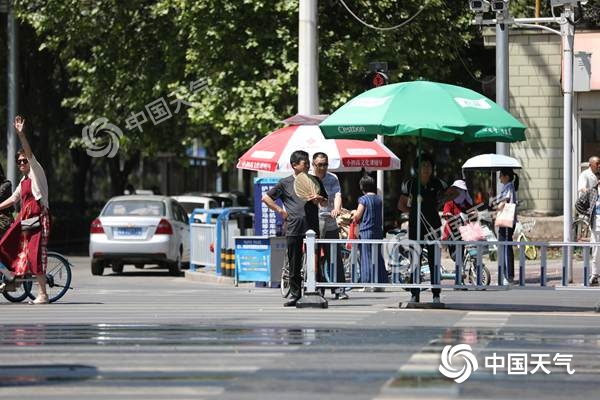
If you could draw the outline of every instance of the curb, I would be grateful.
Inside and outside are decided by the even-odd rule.
[[[213,270],[192,271],[186,270],[184,274],[184,278],[191,281],[208,283],[219,284],[235,287],[235,281],[234,277],[224,276],[217,276]],[[255,282],[238,282],[237,287],[255,287]]]
[[[186,270],[184,275],[185,279],[193,281],[212,283],[221,284],[227,284],[233,287],[235,282],[233,277],[223,276],[217,276],[213,270],[207,271],[192,271]]]

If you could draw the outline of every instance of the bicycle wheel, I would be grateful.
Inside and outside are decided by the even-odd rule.
[[[32,286],[32,281],[25,281],[23,282],[15,282],[14,285],[15,290],[7,291],[7,287],[2,294],[8,301],[18,303],[16,302],[21,302],[27,298],[30,294]],[[11,285],[9,282],[8,286]]]
[[[467,271],[466,276],[463,277],[467,283],[475,285],[477,284],[477,266],[474,259],[470,258],[465,261],[465,271]],[[489,286],[491,282],[491,275],[489,269],[482,262],[481,271],[481,283],[485,286]]]
[[[590,226],[587,218],[579,217],[573,222],[572,227],[573,237],[573,241],[578,242],[589,242],[591,233]]]
[[[48,252],[47,256],[46,287],[48,298],[50,303],[57,301],[70,289],[70,285],[72,278],[72,271],[69,263],[65,257],[55,252]],[[28,294],[29,298],[35,299],[35,295],[30,291]]]
[[[590,242],[591,231],[589,223],[587,217],[579,217],[572,223],[572,240],[575,242]],[[574,255],[578,257],[582,257],[584,247],[575,247],[574,251]]]

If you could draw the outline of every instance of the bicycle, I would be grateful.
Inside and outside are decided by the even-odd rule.
[[[534,220],[523,223],[519,222],[516,223],[513,237],[516,236],[518,242],[526,242],[530,240],[525,236],[524,232],[527,232],[531,230],[535,224],[535,220]],[[536,246],[532,245],[525,245],[525,249],[524,251],[525,255],[528,260],[535,260],[538,254]],[[517,247],[520,248],[520,245]]]
[[[66,294],[67,290],[71,289],[72,272],[71,265],[66,257],[56,252],[47,252],[47,266],[46,279],[48,298],[50,303],[56,302]],[[6,281],[3,274],[1,278],[4,283],[4,287],[1,291],[3,296],[10,302],[21,302],[27,298],[35,299],[33,292],[33,285],[37,283],[34,275],[28,274],[22,277],[17,277],[12,281]]]
[[[589,242],[591,234],[591,228],[589,222],[589,218],[586,216],[580,215],[572,222],[573,241],[578,242]]]
[[[590,242],[591,236],[591,229],[588,217],[580,214],[573,222],[571,226],[572,232],[572,240],[575,242],[587,243]],[[575,256],[582,257],[583,255],[583,249],[586,247],[575,247],[573,251]]]
[[[406,231],[398,231],[392,238],[392,247],[387,249],[387,263],[389,267],[392,282],[405,283],[413,283],[412,263],[411,260],[416,250],[408,248],[403,242],[407,237]],[[464,284],[477,284],[477,255],[479,250],[477,246],[473,245],[465,245],[463,251],[462,280]],[[420,281],[425,282],[429,281],[431,272],[428,259],[428,250],[425,246],[420,252],[421,253],[420,272]],[[482,262],[481,267],[481,284],[485,286],[489,286],[491,282],[491,275],[489,269]],[[442,264],[440,267],[440,280],[444,280],[455,279],[455,271],[447,270]],[[484,254],[489,252],[489,246],[483,246]]]

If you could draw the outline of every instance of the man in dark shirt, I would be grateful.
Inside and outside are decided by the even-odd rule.
[[[409,213],[409,239],[414,240],[429,240],[441,237],[441,220],[438,212],[440,204],[444,204],[447,188],[447,184],[441,180],[433,176],[434,164],[433,158],[427,154],[422,154],[419,166],[419,160],[417,157],[415,168],[420,175],[420,192],[418,189],[417,179],[414,177],[403,182],[401,189],[401,195],[398,202],[398,210]],[[431,283],[434,284],[440,283],[434,279],[435,251],[435,244],[427,244]],[[418,219],[417,208],[417,198],[420,193],[422,199],[421,208],[421,222],[420,237],[417,239],[417,223]],[[420,302],[420,288],[411,289],[412,296],[411,302]],[[440,303],[440,289],[432,289],[433,299],[433,303]]]
[[[302,274],[303,242],[306,233],[309,229],[319,233],[318,205],[327,205],[326,191],[321,181],[317,178],[320,186],[320,192],[307,200],[302,199],[295,193],[294,186],[295,177],[302,172],[307,173],[310,165],[309,156],[307,152],[299,150],[292,153],[290,157],[290,163],[294,171],[293,175],[282,179],[262,197],[262,201],[271,209],[280,214],[285,221],[286,231],[287,254],[289,263],[290,300],[283,306],[295,306],[302,295]],[[274,201],[278,199],[282,200],[284,208],[279,207]]]

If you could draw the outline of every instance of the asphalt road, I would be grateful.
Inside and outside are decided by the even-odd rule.
[[[206,283],[171,277],[164,270],[128,270],[122,275],[91,277],[87,258],[73,256],[74,270],[73,289],[58,303],[47,305],[14,304],[1,300],[0,353],[0,398],[11,399],[283,399],[329,398],[334,399],[420,399],[437,398],[534,399],[597,398],[600,369],[600,315],[593,310],[600,301],[600,289],[560,288],[475,292],[443,291],[444,309],[403,309],[398,306],[410,297],[406,291],[375,293],[350,292],[350,301],[329,300],[329,309],[307,309],[283,308],[279,290]],[[452,370],[459,371],[467,360],[476,359],[477,365],[463,383],[457,383],[438,372],[444,347],[466,344],[471,348],[448,357]],[[494,371],[490,365],[505,360],[505,366]],[[431,300],[430,293],[422,294],[423,301]]]

